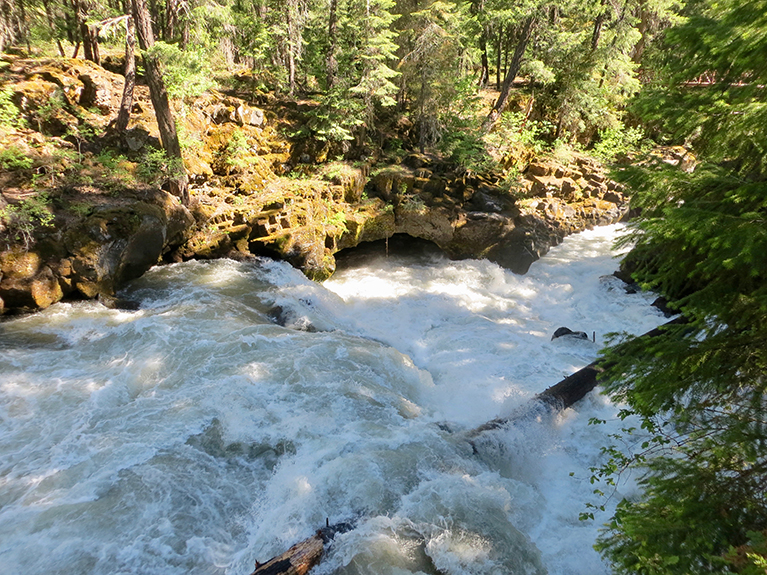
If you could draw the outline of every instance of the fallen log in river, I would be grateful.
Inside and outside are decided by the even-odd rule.
[[[326,520],[326,527],[320,529],[312,536],[294,545],[282,554],[271,559],[263,564],[256,561],[255,569],[250,575],[304,575],[320,561],[325,549],[325,545],[331,541],[337,533],[342,533],[350,530],[353,526],[348,523],[340,523],[330,526]]]
[[[538,394],[531,400],[508,416],[494,419],[468,432],[466,437],[476,454],[478,450],[475,440],[484,432],[506,428],[511,425],[538,416],[542,411],[552,413],[568,408],[587,395],[599,382],[599,375],[605,371],[600,359],[579,370]],[[256,569],[249,575],[304,575],[320,561],[325,549],[325,545],[331,541],[336,533],[348,531],[353,527],[348,523],[339,523],[319,530],[312,536],[298,543],[280,555],[263,564],[256,562]],[[673,320],[646,333],[642,337],[655,337],[663,333],[664,329],[669,326],[687,323],[687,318],[680,316]]]
[[[605,366],[600,359],[579,370],[538,394],[529,402],[508,416],[494,419],[468,432],[469,441],[474,445],[472,440],[484,432],[500,429],[525,418],[540,411],[541,408],[547,408],[551,411],[560,411],[570,407],[589,393],[599,382],[599,375],[605,371]],[[689,321],[683,315],[678,317],[666,323],[647,332],[639,337],[656,337],[662,334],[668,326],[685,324]]]

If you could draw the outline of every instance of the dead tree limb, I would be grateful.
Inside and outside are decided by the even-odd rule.
[[[283,553],[271,559],[265,563],[256,562],[255,569],[250,575],[304,575],[320,561],[324,553],[326,545],[334,538],[337,533],[342,533],[350,530],[353,526],[348,523],[339,523],[331,526],[326,524],[325,528],[320,529],[312,536],[296,544]]]
[[[468,434],[469,441],[474,445],[473,440],[484,432],[505,428],[513,423],[536,415],[543,409],[554,412],[563,410],[571,406],[584,397],[598,385],[600,376],[605,370],[607,366],[603,364],[603,360],[598,360],[579,370],[538,394],[526,404],[515,410],[511,415],[494,419],[472,430]],[[647,332],[639,337],[656,337],[662,334],[668,326],[685,324],[689,321],[683,315]]]

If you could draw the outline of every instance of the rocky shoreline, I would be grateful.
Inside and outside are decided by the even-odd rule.
[[[21,167],[4,166],[0,174],[3,213],[17,213],[35,197],[50,198],[23,239],[9,217],[4,218],[0,256],[0,310],[5,314],[43,309],[60,300],[113,296],[118,289],[156,264],[198,258],[268,256],[285,259],[316,281],[328,278],[335,269],[336,252],[400,234],[431,241],[453,258],[486,258],[520,274],[568,234],[623,219],[629,207],[620,185],[607,179],[600,164],[584,155],[574,155],[566,165],[543,157],[528,162],[518,180],[510,183],[500,173],[480,174],[459,170],[434,155],[411,154],[395,165],[373,157],[355,161],[327,161],[328,147],[312,148],[281,135],[280,127],[290,121],[291,111],[259,94],[208,94],[184,104],[177,122],[193,142],[184,152],[191,183],[192,203],[186,208],[158,185],[135,178],[157,136],[149,98],[140,85],[128,131],[118,137],[108,131],[119,102],[121,77],[84,61],[61,59],[42,61],[9,59],[6,85],[27,126],[3,129],[2,143],[24,152],[29,161]],[[112,149],[121,150],[116,163],[105,170],[103,156]],[[86,126],[99,137],[85,138]],[[52,111],[49,103],[59,98],[61,103]]]

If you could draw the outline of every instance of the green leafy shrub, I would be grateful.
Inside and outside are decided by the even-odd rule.
[[[54,216],[49,208],[50,199],[47,193],[39,193],[35,196],[22,200],[15,204],[8,205],[0,211],[0,220],[8,233],[8,238],[12,238],[23,245],[26,250],[34,243],[33,232],[37,226],[48,227],[53,225]]]
[[[171,98],[180,99],[187,97],[196,97],[215,86],[213,75],[206,55],[200,50],[180,50],[177,46],[160,41],[157,41],[148,52],[150,56],[155,57],[163,63],[163,76],[168,94]]]
[[[0,126],[5,126],[15,128],[21,127],[23,123],[19,110],[12,99],[13,95],[13,91],[9,88],[3,88],[0,92]]]
[[[601,130],[599,140],[593,147],[592,154],[603,161],[612,161],[622,156],[626,156],[634,152],[640,151],[643,138],[643,131],[639,128],[632,127],[626,128],[621,124],[616,127]]]
[[[68,210],[73,214],[79,217],[84,217],[90,214],[93,210],[93,205],[88,202],[73,202],[68,206]]]
[[[440,151],[458,166],[464,169],[479,172],[491,169],[495,166],[495,162],[488,153],[481,136],[476,130],[455,128],[447,128],[443,134],[439,143]]]
[[[247,162],[242,156],[249,146],[245,134],[240,130],[235,130],[232,134],[223,152],[223,159],[225,164],[230,168],[239,169],[246,167]]]
[[[33,160],[27,156],[25,152],[16,146],[11,146],[0,151],[0,168],[7,170],[20,170],[30,168],[33,164]]]
[[[169,158],[164,149],[152,149],[145,154],[142,162],[137,166],[137,174],[139,178],[147,183],[155,185],[159,185],[167,181],[183,176],[184,172],[183,161],[179,158]]]
[[[326,219],[325,224],[327,226],[332,226],[342,231],[342,233],[347,233],[348,229],[346,225],[346,214],[342,211],[340,211],[335,213],[331,216]]]

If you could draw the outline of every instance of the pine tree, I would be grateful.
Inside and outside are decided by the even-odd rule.
[[[627,170],[624,178],[636,188],[635,204],[642,212],[633,237],[636,244],[629,257],[637,281],[665,295],[690,322],[652,340],[636,339],[621,344],[607,358],[612,364],[607,390],[614,399],[627,402],[627,413],[638,415],[648,436],[638,454],[613,451],[614,459],[600,472],[608,475],[626,467],[640,470],[643,495],[637,500],[623,500],[597,546],[619,573],[666,574],[730,573],[763,573],[767,554],[767,388],[767,165],[764,148],[767,141],[767,68],[767,1],[693,0],[687,5],[686,22],[667,31],[654,86],[640,99],[637,109],[649,123],[665,127],[668,140],[693,145],[701,162],[693,174],[666,167]]]

